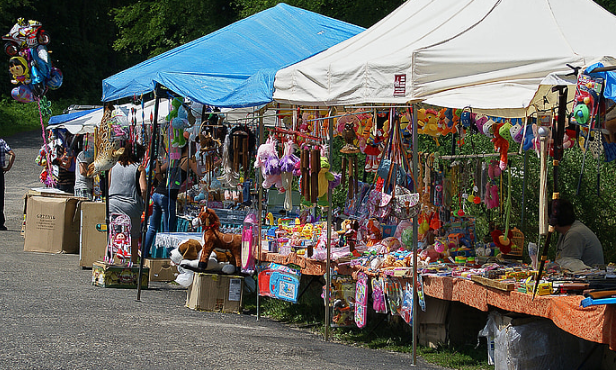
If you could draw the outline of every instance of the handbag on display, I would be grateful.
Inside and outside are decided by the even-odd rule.
[[[367,214],[371,217],[385,218],[389,216],[392,208],[392,197],[391,195],[375,189],[372,189],[367,195],[367,199],[366,204]]]
[[[377,171],[377,176],[383,179],[383,190],[382,194],[390,193],[388,197],[375,193],[382,193],[375,190],[371,190],[369,201],[370,205],[366,207],[368,212],[376,217],[382,217],[381,214],[386,214],[401,220],[409,219],[418,215],[421,207],[419,193],[414,193],[409,189],[415,189],[415,182],[410,170],[410,166],[404,144],[401,138],[399,118],[394,117],[393,110],[390,113],[390,120],[393,124],[386,147],[383,153],[379,167]]]
[[[394,195],[392,199],[393,204],[391,207],[393,216],[401,220],[409,219],[414,217],[418,215],[421,207],[419,193],[413,193],[408,189],[402,186],[396,185],[394,191]]]

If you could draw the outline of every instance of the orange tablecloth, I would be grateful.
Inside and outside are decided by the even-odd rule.
[[[466,279],[446,277],[423,276],[424,294],[441,299],[460,302],[483,311],[488,311],[490,306],[506,310],[550,319],[560,328],[576,336],[590,341],[608,344],[611,350],[616,350],[616,305],[599,305],[582,308],[579,302],[584,298],[580,296],[558,296],[554,295],[542,296],[537,296],[532,301],[532,295],[515,291],[507,292],[486,287]]]
[[[293,264],[299,266],[303,275],[324,275],[326,271],[326,264],[327,263],[306,258],[295,253],[291,253],[287,255],[283,255],[276,253],[269,253],[263,252],[261,255],[260,261],[277,263],[283,265]]]

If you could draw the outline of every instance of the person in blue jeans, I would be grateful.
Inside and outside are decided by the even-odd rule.
[[[155,173],[158,183],[152,195],[152,213],[150,217],[145,242],[145,249],[149,255],[156,234],[161,225],[162,219],[162,232],[176,232],[176,203],[180,188],[186,179],[189,166],[196,173],[197,168],[195,160],[189,160],[188,155],[188,145],[185,145],[182,149],[181,159],[172,161],[172,165],[169,170],[169,162],[161,164],[157,160]]]

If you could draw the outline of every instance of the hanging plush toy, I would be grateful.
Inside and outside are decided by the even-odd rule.
[[[493,131],[494,137],[491,141],[493,142],[495,151],[498,151],[500,154],[500,159],[499,166],[501,170],[505,170],[507,166],[508,162],[508,158],[509,142],[506,138],[502,136],[501,131],[502,126],[506,128],[503,132],[509,133],[509,127],[504,124],[505,123],[496,124],[496,125]]]
[[[276,141],[273,137],[269,137],[266,142],[259,147],[254,165],[255,168],[261,168],[263,178],[264,178],[262,186],[267,189],[275,185],[281,192],[285,191],[282,182],[280,163],[276,149]]]
[[[173,130],[173,137],[171,143],[172,147],[183,147],[186,143],[185,139],[183,135],[183,129],[184,129],[190,126],[187,117],[187,112],[182,103],[182,99],[181,101],[180,98],[175,98],[172,102],[173,110],[168,114],[167,118],[170,122],[171,126]]]
[[[329,182],[334,180],[335,178],[333,174],[329,172],[330,166],[327,156],[320,156],[320,170],[318,174],[318,191],[319,205],[324,205],[325,207],[328,203],[328,199],[327,197],[329,186]]]

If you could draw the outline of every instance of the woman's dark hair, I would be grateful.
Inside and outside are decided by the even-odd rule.
[[[136,144],[136,154],[133,150],[133,145],[130,140],[126,140],[123,147],[124,151],[117,160],[122,166],[126,166],[132,163],[138,163],[144,155],[145,151],[144,147],[140,144]]]
[[[553,226],[560,226],[562,227],[571,225],[576,219],[575,212],[572,204],[568,200],[562,199],[555,199],[549,203],[548,209],[549,215],[549,224]]]

